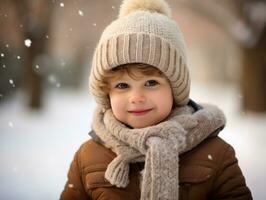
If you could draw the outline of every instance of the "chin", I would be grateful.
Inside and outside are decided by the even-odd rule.
[[[128,125],[131,127],[136,129],[145,128],[151,126],[155,125],[153,124],[155,123],[149,123],[145,124],[136,124]]]

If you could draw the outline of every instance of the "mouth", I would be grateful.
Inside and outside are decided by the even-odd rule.
[[[137,110],[132,110],[128,111],[129,113],[137,116],[144,115],[151,111],[153,109],[141,109]]]

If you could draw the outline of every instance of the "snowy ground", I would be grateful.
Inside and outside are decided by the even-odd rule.
[[[29,111],[24,108],[25,99],[22,94],[18,92],[14,97],[7,102],[0,104],[0,157],[1,161],[0,168],[0,200],[51,200],[58,199],[64,185],[69,165],[74,153],[80,145],[83,142],[89,138],[87,134],[90,128],[92,113],[95,104],[87,94],[85,89],[81,91],[72,91],[59,89],[51,91],[46,95],[44,110],[40,112]],[[266,138],[266,114],[262,115],[249,114],[241,113],[238,104],[242,98],[234,88],[214,86],[207,88],[201,84],[196,87],[192,88],[192,96],[195,100],[199,99],[203,102],[211,102],[216,104],[224,110],[227,116],[228,121],[227,126],[220,136],[233,145],[239,159],[240,165],[247,180],[247,183],[251,189],[255,200],[264,200],[266,196],[264,181],[266,178],[266,161],[263,159],[266,148],[264,143]]]

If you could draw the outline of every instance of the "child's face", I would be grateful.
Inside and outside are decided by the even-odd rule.
[[[171,87],[167,79],[162,76],[150,76],[144,75],[137,69],[132,69],[134,74],[137,78],[133,78],[126,73],[125,73],[118,79],[113,78],[109,82],[110,90],[109,94],[111,105],[112,110],[116,118],[123,123],[133,128],[143,128],[149,126],[154,125],[165,119],[170,113],[172,108],[173,102],[173,97]]]

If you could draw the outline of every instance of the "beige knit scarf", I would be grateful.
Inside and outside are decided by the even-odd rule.
[[[168,200],[178,199],[178,192],[179,184],[178,177],[179,173],[178,169],[179,155],[190,150],[201,142],[217,129],[225,125],[225,117],[222,111],[215,106],[211,105],[202,105],[204,108],[194,113],[192,107],[187,106],[179,107],[173,110],[169,117],[164,121],[156,125],[138,129],[131,129],[118,121],[114,116],[110,108],[108,111],[97,107],[93,119],[92,127],[96,134],[103,141],[105,146],[115,152],[117,156],[108,166],[104,176],[110,183],[119,187],[126,187],[129,182],[129,163],[145,161],[145,165],[141,190],[141,200],[157,200],[161,199]]]

